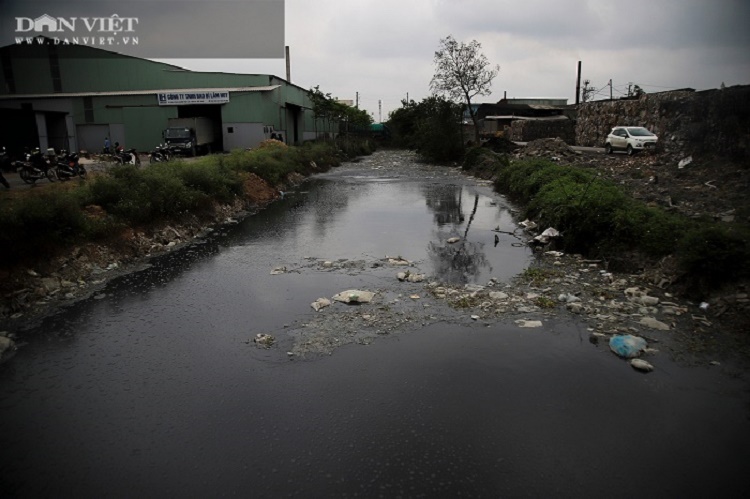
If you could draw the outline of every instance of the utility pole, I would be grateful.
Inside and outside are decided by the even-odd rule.
[[[406,102],[408,106],[409,100],[409,94],[407,91],[406,96]]]
[[[378,101],[379,117],[379,123],[382,123],[382,100],[379,99]]]
[[[581,76],[581,72],[582,62],[578,61],[577,73],[576,88],[576,104],[577,106],[580,102],[580,92]]]
[[[356,95],[356,104],[355,106],[358,110],[359,106],[359,93],[357,90]]]
[[[610,92],[610,100],[613,100],[613,94],[612,83],[612,79],[609,80]]]

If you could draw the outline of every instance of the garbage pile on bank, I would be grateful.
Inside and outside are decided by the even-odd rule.
[[[616,275],[604,269],[603,262],[588,260],[578,255],[569,255],[556,251],[546,251],[537,263],[508,284],[492,279],[484,285],[455,286],[432,281],[427,287],[432,296],[439,300],[444,300],[456,309],[465,309],[467,316],[475,320],[491,322],[501,317],[522,316],[515,323],[520,327],[542,327],[536,320],[554,317],[563,309],[589,323],[588,331],[592,343],[624,335],[638,336],[649,343],[669,339],[678,327],[699,334],[711,331],[715,326],[706,313],[707,303],[702,308],[697,304],[680,302],[669,293],[655,286],[645,286],[639,276]],[[631,362],[633,368],[646,372],[654,368],[640,362]],[[645,347],[639,353],[656,354],[658,350]],[[746,295],[740,293],[741,299],[746,299]]]
[[[547,138],[545,139],[538,139],[527,143],[526,146],[518,150],[514,154],[515,157],[520,159],[527,158],[546,158],[554,161],[558,161],[579,155],[573,150],[560,138]]]

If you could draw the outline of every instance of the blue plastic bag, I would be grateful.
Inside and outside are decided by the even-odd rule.
[[[627,334],[629,335],[616,335],[611,338],[609,342],[610,349],[619,356],[625,358],[633,358],[639,356],[642,350],[647,347],[647,342],[642,338]]]

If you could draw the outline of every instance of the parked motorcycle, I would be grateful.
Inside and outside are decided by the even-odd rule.
[[[68,153],[63,149],[58,157],[56,158],[55,169],[57,177],[61,180],[67,180],[77,176],[83,178],[85,177],[87,173],[84,166],[79,164],[79,156],[75,153]]]
[[[12,163],[5,147],[0,148],[0,184],[4,185],[8,189],[10,188],[10,184],[4,176],[3,171],[12,167]]]
[[[16,161],[15,165],[21,179],[28,184],[33,184],[38,180],[42,178],[46,178],[53,183],[56,179],[55,169],[49,160],[43,154],[38,148],[25,155],[25,161]]]
[[[117,162],[121,165],[127,164],[131,164],[136,166],[140,166],[141,162],[140,158],[134,148],[126,150],[120,148],[115,151],[114,157],[116,162]]]
[[[170,161],[175,152],[167,145],[165,144],[161,144],[157,146],[151,152],[149,158],[149,163],[154,163]]]
[[[15,171],[12,163],[11,157],[4,146],[0,150],[0,172],[6,172]]]

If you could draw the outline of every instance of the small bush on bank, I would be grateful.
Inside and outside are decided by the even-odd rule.
[[[684,217],[664,212],[660,209],[644,205],[628,198],[628,208],[616,211],[614,217],[615,241],[630,241],[648,255],[656,257],[667,255],[674,252],[677,244],[681,239],[691,222]]]
[[[471,172],[475,175],[482,178],[495,178],[509,166],[509,160],[507,155],[503,154],[498,154],[486,148],[480,147],[473,147],[468,150],[464,158],[462,165],[462,170]]]
[[[573,251],[583,251],[589,248],[603,248],[614,233],[614,214],[624,201],[624,197],[619,190],[595,181],[584,183],[578,182],[573,178],[562,176],[542,185],[530,202],[528,208],[529,216],[542,220],[544,225],[555,227],[563,233],[565,247]]]
[[[353,157],[369,155],[375,151],[376,147],[375,143],[371,140],[367,138],[352,138],[350,139],[345,139],[337,140],[336,144],[342,151],[346,157]]]
[[[487,155],[487,150],[480,147],[470,147],[466,152],[462,164],[462,170],[470,170],[475,167],[480,163],[481,159]]]
[[[109,175],[97,177],[86,186],[87,192],[83,196],[87,204],[99,205],[109,214],[120,220],[136,224],[141,224],[174,216],[197,207],[200,200],[208,198],[208,195],[186,185],[180,175],[183,165],[179,162],[174,164],[166,163],[142,169],[129,165],[112,168]]]
[[[514,198],[526,202],[536,195],[542,187],[557,179],[566,178],[574,183],[590,183],[596,176],[591,172],[568,166],[562,166],[545,159],[531,159],[512,163],[512,168],[505,168],[501,170],[495,183],[496,189],[502,189]]]
[[[296,171],[298,164],[292,154],[288,153],[285,148],[277,147],[268,147],[249,151],[234,151],[230,154],[238,165],[238,169],[242,171],[254,173],[268,182],[273,185],[280,183],[286,175]]]
[[[220,202],[229,202],[242,192],[241,185],[236,172],[216,160],[211,161],[190,163],[186,162],[166,163],[158,164],[156,168],[166,168],[174,170],[174,172],[188,188],[198,191]]]
[[[719,286],[723,283],[734,279],[748,276],[750,272],[750,232],[746,229],[740,229],[714,225],[702,224],[703,226],[691,228],[679,242],[677,254],[682,268],[687,274],[696,292],[702,292]]]
[[[35,192],[11,203],[5,202],[0,211],[0,247],[4,253],[3,260],[15,261],[37,255],[47,256],[56,248],[62,245],[76,242],[88,234],[87,220],[81,210],[77,198],[70,193],[59,190],[51,190],[37,193]]]
[[[306,142],[302,147],[297,149],[298,160],[300,163],[308,166],[311,161],[315,163],[320,168],[325,168],[339,166],[340,162],[335,149],[329,144],[318,142]]]

